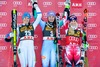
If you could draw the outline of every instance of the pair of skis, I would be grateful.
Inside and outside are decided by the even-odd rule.
[[[11,28],[14,35],[14,38],[13,36],[11,40],[13,49],[13,53],[14,57],[13,55],[14,61],[14,65],[13,63],[14,67],[17,67],[16,57],[17,51],[16,42],[17,44],[17,10],[15,9],[14,8],[11,12],[12,17],[12,21],[11,25],[12,23]]]
[[[17,41],[17,10],[13,9],[11,12],[12,20],[11,24],[11,28],[12,32],[6,35],[5,41],[7,42],[11,42],[13,44],[11,45],[13,49],[13,53],[14,57],[13,55],[14,61],[13,59],[14,62],[12,66],[15,67],[17,67],[16,59],[17,49],[16,45]],[[9,37],[11,38],[8,38]]]
[[[17,10],[13,9],[11,12],[12,20],[11,24],[11,28],[12,32],[6,35],[5,41],[7,42],[11,42],[13,44],[11,45],[13,49],[13,53],[14,57],[13,55],[14,61],[13,59],[14,62],[12,66],[15,67],[17,67],[16,57],[17,51],[16,42],[17,44]],[[10,37],[10,38],[7,37],[11,36]]]
[[[85,48],[87,48],[87,22],[88,14],[88,10],[86,9],[84,9],[84,16],[82,24],[83,24],[83,30],[82,43],[81,54],[81,58],[83,61],[82,67],[88,67],[88,60],[86,50]]]
[[[63,64],[62,54],[62,50],[61,41],[60,43],[61,39],[60,34],[61,36],[60,31],[60,14],[58,12],[56,15],[56,27],[57,25],[56,29],[57,27],[56,32],[57,44],[57,67],[63,67],[64,65],[63,66],[64,62]],[[68,12],[67,13],[69,14],[67,14],[69,17],[70,11],[69,13],[70,9],[69,6],[70,8],[70,0],[65,0],[65,3],[63,4],[68,5],[64,7],[69,9],[67,10]],[[65,13],[65,12],[64,11],[64,13]]]
[[[56,53],[57,51],[57,63],[56,67],[63,67],[62,52],[62,49],[60,41],[61,40],[60,33],[60,14],[58,12],[56,15],[56,34],[57,46]]]

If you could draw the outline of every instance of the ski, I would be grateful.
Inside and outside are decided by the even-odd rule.
[[[85,50],[84,47],[86,48],[87,45],[87,23],[88,11],[87,9],[84,9],[84,16],[82,24],[83,24],[83,30],[82,43],[81,54],[81,58],[83,61],[82,67],[88,67],[88,60],[86,54],[86,49]]]
[[[12,39],[12,43],[14,56],[14,67],[17,67],[16,57],[17,51],[16,43],[17,41],[17,10],[13,9],[11,12],[12,18],[12,25],[11,26],[13,34],[14,32],[14,37]]]
[[[60,41],[61,40],[60,33],[60,14],[58,13],[56,13],[56,26],[57,24],[56,29],[56,34],[57,46],[57,51],[56,49],[57,53],[57,67],[63,67],[62,52],[62,49]]]
[[[71,4],[70,0],[65,0],[64,4],[65,6],[64,12],[64,16],[68,17],[67,18],[68,21],[70,14],[70,4]],[[67,13],[66,14],[66,12],[67,12]]]

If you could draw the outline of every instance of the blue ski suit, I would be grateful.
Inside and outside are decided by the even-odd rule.
[[[50,64],[50,67],[56,67],[56,44],[54,44],[54,32],[51,27],[48,27],[48,21],[47,23],[41,20],[40,23],[41,28],[42,26],[43,36],[43,44],[41,53],[42,57],[42,66],[45,67],[49,67]]]

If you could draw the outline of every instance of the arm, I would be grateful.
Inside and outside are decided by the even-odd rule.
[[[41,20],[40,23],[39,23],[42,28],[42,32],[44,29],[46,24],[47,23]]]
[[[65,4],[65,8],[63,12],[63,16],[61,20],[60,21],[60,27],[64,26],[68,23],[67,19],[68,21],[70,14],[70,5],[69,4]]]
[[[11,42],[11,38],[10,33],[12,32],[8,33],[5,37],[5,41],[7,42]]]
[[[14,33],[12,32],[8,33],[5,37],[5,41],[7,42],[11,42],[11,38],[14,37]],[[19,28],[17,26],[17,41],[18,43],[19,35]]]
[[[19,36],[19,27],[17,27],[17,42],[18,44]]]
[[[42,30],[43,32],[45,25],[47,23],[41,20],[40,21],[39,23],[42,28]],[[32,9],[33,13],[33,16],[36,20],[37,16],[37,12],[35,8]]]
[[[36,2],[33,4],[33,5],[36,10],[37,17],[36,18],[35,22],[33,24],[34,29],[36,29],[36,28],[40,21],[42,17],[42,15],[41,11],[38,6]]]

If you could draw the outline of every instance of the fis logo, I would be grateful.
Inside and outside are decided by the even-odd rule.
[[[13,5],[16,7],[20,5],[22,5],[22,1],[13,1]]]
[[[88,7],[95,6],[96,4],[96,2],[87,2]]]
[[[53,5],[52,4],[52,2],[43,2],[43,6],[45,7]]]
[[[7,3],[7,1],[0,1],[0,6],[8,4]]]
[[[7,16],[7,12],[0,12],[0,18],[4,17],[2,16]]]

